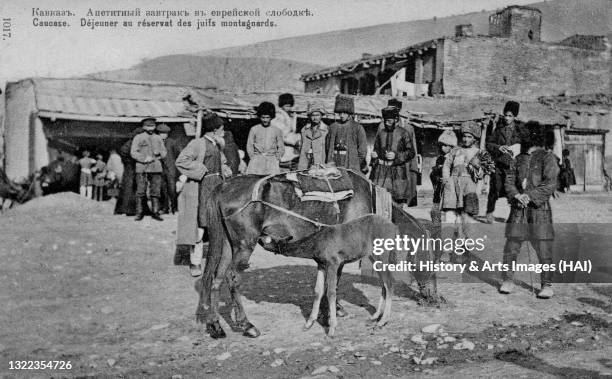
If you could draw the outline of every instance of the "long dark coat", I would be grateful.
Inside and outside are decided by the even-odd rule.
[[[500,119],[495,125],[492,121],[488,127],[486,139],[486,148],[495,163],[495,171],[490,178],[490,191],[495,193],[497,198],[506,196],[505,187],[506,172],[509,168],[513,158],[508,155],[500,152],[499,147],[506,145],[508,146],[521,143],[522,137],[526,132],[525,126],[523,123],[516,120],[510,125],[505,125],[504,119]]]
[[[374,183],[385,188],[391,192],[392,196],[395,201],[402,201],[407,199],[406,187],[409,179],[409,172],[407,162],[413,158],[415,154],[410,137],[405,129],[397,126],[390,132],[385,129],[379,130],[375,138],[373,151],[379,156],[374,163],[370,178]],[[387,161],[385,157],[387,152],[395,152],[395,159],[392,161]]]
[[[135,195],[136,190],[135,171],[136,162],[131,156],[130,152],[133,139],[134,136],[142,132],[143,128],[138,128],[132,133],[132,137],[122,145],[118,152],[124,165],[124,171],[121,185],[114,212],[116,214],[124,214],[128,216],[132,216],[136,214],[136,203],[137,199]]]
[[[506,237],[524,240],[550,240],[554,238],[554,232],[552,222],[552,213],[549,200],[557,186],[557,179],[559,171],[557,160],[552,153],[540,148],[528,154],[520,154],[511,165],[507,172],[505,184],[506,193],[511,205],[511,209],[506,228]],[[519,207],[518,202],[514,197],[518,194],[527,194],[531,200],[526,208]]]

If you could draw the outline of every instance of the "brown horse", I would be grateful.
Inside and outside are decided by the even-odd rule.
[[[354,193],[352,197],[338,202],[338,208],[332,203],[313,201],[302,201],[295,192],[294,183],[286,179],[284,175],[279,175],[260,182],[262,176],[247,175],[232,178],[216,187],[206,205],[208,223],[209,249],[202,281],[198,311],[198,321],[206,323],[208,333],[214,338],[222,338],[226,336],[219,323],[218,303],[220,286],[224,280],[228,283],[236,318],[236,328],[249,337],[257,337],[261,333],[248,321],[241,302],[239,291],[240,281],[239,272],[248,266],[248,260],[260,237],[267,236],[277,239],[289,237],[295,242],[314,233],[323,226],[346,222],[374,212],[373,184],[358,174],[350,170],[341,169],[342,173],[350,177]],[[420,236],[427,233],[424,227],[412,217],[394,208],[394,221],[398,226],[401,233],[410,236]],[[418,283],[422,295],[429,299],[436,297],[435,276],[429,272],[416,272],[414,276]],[[427,252],[427,256],[414,255],[415,260],[432,259]],[[339,281],[343,267],[343,263],[338,267],[337,277]],[[252,193],[256,186],[260,187],[255,198]]]

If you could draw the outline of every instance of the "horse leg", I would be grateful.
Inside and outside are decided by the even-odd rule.
[[[315,297],[312,308],[311,313],[303,328],[304,330],[308,330],[312,327],[318,316],[320,307],[320,304],[324,294],[325,272],[322,266],[318,267],[316,282],[314,289]]]
[[[337,266],[334,264],[329,264],[327,268],[326,281],[325,279],[327,292],[328,304],[336,304],[337,270]],[[336,306],[329,306],[329,326],[328,337],[334,337],[337,325],[336,310]]]
[[[240,275],[233,267],[226,273],[226,278],[230,291],[231,298],[233,303],[233,308],[235,312],[235,317],[236,327],[243,332],[243,336],[255,338],[261,335],[260,331],[252,324],[248,320],[242,303],[242,299],[239,291],[240,283]]]
[[[393,291],[393,278],[390,272],[385,271],[380,273],[381,275],[381,280],[383,283],[382,290],[381,299],[384,298],[384,309],[382,313],[382,316],[378,322],[376,327],[381,327],[385,325],[389,321],[390,317],[392,299]]]
[[[337,317],[344,317],[348,315],[348,314],[340,303],[339,299],[337,299],[336,304],[336,313]],[[342,273],[344,265],[344,263],[343,263],[338,267],[337,274],[337,283],[336,288],[340,287],[339,286],[340,280]]]

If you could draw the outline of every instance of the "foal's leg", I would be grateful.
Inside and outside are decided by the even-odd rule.
[[[335,333],[335,330],[337,326],[336,307],[332,305],[336,304],[336,297],[337,275],[337,265],[333,264],[328,264],[327,269],[326,281],[326,286],[328,302],[331,306],[329,308],[329,326],[328,337],[334,337]]]
[[[231,262],[232,254],[232,250],[228,240],[224,239],[223,243],[222,254],[215,278],[212,280],[212,284],[210,292],[210,308],[207,321],[207,330],[211,337],[216,339],[219,338],[224,338],[227,337],[219,322],[220,317],[219,310],[220,286],[225,278]]]
[[[380,273],[383,284],[382,289],[382,295],[381,300],[384,296],[384,309],[381,317],[377,324],[377,327],[381,327],[385,325],[390,319],[391,307],[393,291],[393,278],[391,273],[386,271]]]
[[[318,267],[316,282],[314,289],[315,297],[312,308],[311,313],[303,328],[305,330],[310,329],[318,317],[321,300],[324,294],[325,272],[323,267],[319,266]]]

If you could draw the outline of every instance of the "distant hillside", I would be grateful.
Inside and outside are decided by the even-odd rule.
[[[455,16],[390,24],[384,24],[368,27],[269,41],[245,46],[206,51],[196,54],[210,56],[255,57],[266,57],[306,62],[328,66],[360,58],[363,53],[377,54],[400,49],[410,45],[438,37],[454,35],[455,25],[472,23],[476,34],[488,34],[488,16],[494,11],[485,11]],[[602,35],[612,32],[612,0],[555,0],[529,4],[541,10],[543,15],[542,30],[542,40],[547,41],[558,41],[575,34],[595,34]]]
[[[182,55],[171,55],[148,60],[129,69],[103,72],[87,75],[91,77],[113,80],[137,80],[170,82],[201,87],[208,87],[237,92],[272,91],[280,91],[303,92],[303,83],[299,81],[300,73],[319,69],[321,66],[311,64],[279,59],[257,58],[237,58]]]

